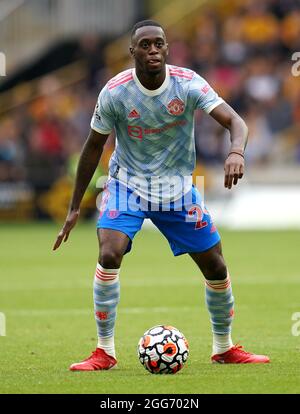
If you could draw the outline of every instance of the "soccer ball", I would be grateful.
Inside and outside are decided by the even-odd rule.
[[[150,372],[154,374],[174,374],[180,370],[184,366],[189,354],[189,348],[188,343],[183,334],[179,330],[172,326],[164,325],[159,325],[153,327],[146,331],[139,341],[138,346],[138,353],[139,359],[143,366]]]

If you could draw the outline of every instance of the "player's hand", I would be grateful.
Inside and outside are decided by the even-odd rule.
[[[53,250],[55,250],[61,245],[62,241],[66,242],[68,239],[70,233],[73,228],[76,224],[80,213],[80,210],[76,210],[68,213],[67,217],[63,226],[57,237],[56,241],[53,247]]]
[[[242,178],[244,173],[244,156],[237,153],[229,153],[224,165],[225,177],[224,184],[225,188],[231,189],[232,188],[232,184],[235,185],[237,184],[238,180]]]

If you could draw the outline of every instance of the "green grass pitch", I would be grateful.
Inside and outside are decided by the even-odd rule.
[[[121,276],[121,295],[116,330],[116,340],[118,367],[112,371],[83,373],[68,371],[69,365],[88,356],[95,347],[96,337],[93,315],[92,288],[93,276],[97,258],[97,241],[94,226],[81,224],[72,233],[68,242],[57,252],[50,251],[59,227],[48,224],[13,225],[2,224],[0,230],[0,311],[6,315],[6,336],[0,337],[0,393],[123,393],[127,394],[184,393],[192,394],[213,393],[300,393],[300,336],[292,336],[292,314],[300,311],[299,231],[268,232],[237,232],[221,231],[224,255],[230,270],[235,300],[235,318],[233,328],[233,341],[242,343],[248,351],[269,354],[272,364],[260,365],[214,365],[210,364],[211,338],[209,318],[205,307],[203,277],[187,254],[174,259],[165,239],[157,232],[145,229],[136,236],[131,253],[124,258]],[[159,376],[149,374],[139,363],[136,352],[137,342],[144,331],[156,324],[171,324],[182,330],[190,344],[190,355],[187,365],[176,375]]]

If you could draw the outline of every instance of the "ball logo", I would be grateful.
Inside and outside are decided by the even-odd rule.
[[[173,115],[177,116],[182,114],[184,112],[185,106],[184,107],[184,102],[178,98],[174,98],[176,99],[171,100],[167,106],[168,112]]]

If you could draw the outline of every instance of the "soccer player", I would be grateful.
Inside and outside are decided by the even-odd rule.
[[[230,131],[231,147],[224,165],[225,175],[224,186],[230,190],[244,174],[244,152],[247,142],[248,130],[243,120],[228,104],[223,101],[206,81],[192,70],[166,64],[168,46],[163,28],[156,21],[147,20],[136,23],[132,31],[130,52],[136,67],[126,70],[110,80],[100,92],[91,123],[91,129],[80,156],[75,185],[68,215],[54,245],[54,251],[67,239],[79,216],[81,200],[98,164],[105,143],[112,130],[116,131],[116,147],[110,161],[109,176],[102,199],[97,227],[100,251],[94,279],[94,305],[98,336],[97,348],[86,360],[71,365],[70,371],[109,370],[117,364],[114,340],[114,330],[120,293],[119,277],[122,258],[131,248],[133,238],[140,229],[145,218],[150,218],[167,239],[175,256],[188,253],[204,275],[206,302],[212,325],[213,341],[211,361],[218,363],[268,363],[269,357],[245,352],[241,346],[233,345],[231,337],[234,303],[230,278],[222,253],[220,237],[197,189],[189,180],[195,167],[194,110],[201,109]]]

